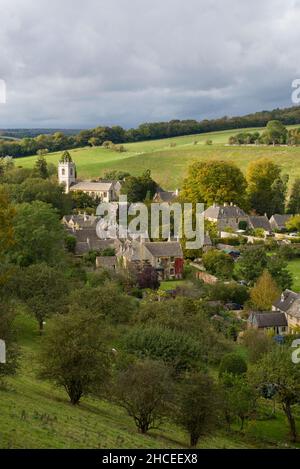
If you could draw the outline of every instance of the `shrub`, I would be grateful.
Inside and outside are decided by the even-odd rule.
[[[239,355],[235,353],[231,353],[224,355],[224,356],[221,361],[219,369],[219,374],[220,378],[223,374],[228,373],[226,374],[240,375],[245,374],[247,371],[247,364],[244,358]]]

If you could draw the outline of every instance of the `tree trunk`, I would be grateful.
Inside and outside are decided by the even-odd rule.
[[[196,435],[192,433],[190,436],[190,447],[195,448],[197,445],[199,439],[198,435]]]
[[[289,403],[285,404],[283,404],[283,409],[286,415],[290,428],[291,441],[294,442],[296,442],[297,438],[297,434],[295,421],[294,417],[292,413],[291,407]]]
[[[246,420],[242,417],[240,417],[241,423],[240,431],[243,431],[244,427],[244,420]]]
[[[43,333],[44,326],[44,322],[43,320],[39,320],[39,334],[42,335]]]

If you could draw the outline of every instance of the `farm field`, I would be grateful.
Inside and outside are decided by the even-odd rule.
[[[300,292],[300,259],[294,259],[288,262],[288,268],[291,273],[293,278],[293,282],[292,289],[297,292]]]
[[[282,166],[283,172],[289,174],[291,184],[296,177],[300,177],[300,147],[227,146],[228,137],[244,129],[207,133],[166,139],[125,144],[127,151],[123,153],[116,152],[99,147],[89,147],[71,150],[70,152],[77,167],[78,178],[84,179],[102,177],[107,170],[118,170],[126,171],[137,176],[147,169],[151,170],[153,178],[164,188],[170,190],[180,188],[187,171],[188,166],[195,161],[221,159],[235,162],[244,172],[250,162],[262,157],[268,157]],[[36,156],[15,159],[17,166],[32,167],[36,161]],[[62,152],[58,152],[47,155],[47,161],[56,165]],[[208,138],[213,141],[212,145],[204,144]],[[250,131],[259,129],[246,129]]]
[[[138,433],[132,421],[122,409],[107,402],[85,397],[79,406],[74,407],[69,404],[64,392],[37,378],[38,366],[38,357],[41,339],[38,333],[36,322],[28,316],[20,315],[17,319],[20,342],[22,349],[22,366],[16,377],[7,378],[5,384],[0,386],[0,413],[1,417],[0,440],[0,448],[165,448],[187,448],[188,438],[177,426],[166,423],[159,430],[151,431],[145,436]],[[228,433],[216,433],[199,441],[199,448],[235,448],[288,447],[288,429],[282,413],[278,407],[275,417],[270,419],[271,407],[262,406],[259,418],[247,424],[244,432],[239,432],[237,427]],[[300,418],[297,414],[297,424],[300,425]]]

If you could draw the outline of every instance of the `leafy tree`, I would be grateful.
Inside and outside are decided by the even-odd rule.
[[[69,292],[67,280],[60,271],[45,264],[35,264],[21,270],[18,281],[19,296],[25,303],[38,322],[40,331],[42,333],[45,319],[53,314],[62,312],[66,307],[67,296]]]
[[[243,333],[242,340],[243,344],[246,346],[248,354],[249,359],[251,363],[257,363],[262,357],[264,355],[269,352],[274,344],[272,337],[265,333],[254,329],[248,329]]]
[[[64,234],[63,229],[56,211],[48,204],[39,201],[35,201],[30,204],[26,203],[20,204],[16,206],[16,213],[13,224],[15,236],[15,243],[10,253],[12,260],[20,265],[25,266],[43,261],[52,264],[58,262],[61,258],[63,251],[63,240]]]
[[[262,215],[266,213],[269,217],[273,214],[275,209],[281,211],[278,213],[283,213],[285,195],[286,193],[286,179],[281,178],[281,168],[271,160],[267,158],[261,158],[250,163],[247,169],[248,197],[251,208],[255,210],[257,213]],[[274,199],[276,203],[274,206]]]
[[[218,282],[214,285],[209,286],[207,291],[209,299],[216,301],[221,301],[224,303],[231,302],[236,303],[242,305],[249,299],[249,295],[247,287],[243,285],[239,285],[238,283],[234,282],[226,283],[222,282]]]
[[[277,285],[268,271],[264,270],[254,286],[250,291],[250,297],[251,303],[256,310],[262,311],[266,311],[271,310],[272,305],[275,300],[280,296],[280,291]]]
[[[103,285],[92,287],[88,285],[74,292],[71,299],[70,308],[72,310],[85,310],[93,314],[95,320],[102,321],[112,324],[122,324],[126,323],[130,320],[136,309],[136,300],[124,294],[116,284],[107,282]]]
[[[162,421],[168,412],[168,405],[172,396],[172,381],[167,367],[163,364],[157,361],[153,361],[147,360],[135,362],[126,369],[120,371],[117,375],[112,392],[114,401],[126,410],[129,416],[133,418],[136,426],[141,433],[145,434],[151,429],[158,428]]]
[[[223,407],[225,419],[229,427],[231,423],[237,417],[240,421],[241,425],[240,430],[243,430],[245,421],[253,416],[257,405],[257,394],[255,390],[244,376],[225,373],[222,377],[221,381],[223,390]]]
[[[0,287],[4,284],[7,278],[7,268],[5,267],[6,261],[6,255],[9,249],[13,246],[15,241],[14,234],[13,222],[14,222],[15,211],[14,207],[10,203],[9,198],[7,192],[0,188],[0,248]]]
[[[274,255],[268,257],[267,268],[273,279],[281,290],[283,290],[291,288],[293,283],[293,278],[291,274],[288,269],[288,264],[285,259],[281,256]]]
[[[286,222],[286,227],[288,230],[289,231],[300,231],[300,215],[296,215],[292,217]]]
[[[234,262],[231,256],[219,250],[214,249],[210,249],[210,250],[203,254],[202,260],[203,264],[207,271],[214,275],[218,277],[227,279],[232,277],[234,266]]]
[[[44,156],[40,154],[35,163],[35,171],[39,177],[43,179],[47,179],[49,176],[47,164],[47,162]]]
[[[265,130],[262,134],[261,139],[264,143],[276,145],[274,144],[285,144],[287,140],[287,137],[288,133],[286,127],[280,121],[276,120],[272,120],[268,122]]]
[[[130,176],[130,173],[123,171],[112,170],[110,171],[105,172],[104,177],[104,179],[121,181],[122,180],[123,180],[129,176]]]
[[[12,305],[8,298],[2,295],[0,297],[0,339],[5,340],[6,350],[6,364],[0,364],[0,379],[5,376],[12,375],[16,373],[18,367],[19,351],[16,340],[16,328],[14,324],[15,317],[15,313]]]
[[[221,361],[219,369],[219,376],[222,377],[225,373],[235,375],[242,375],[246,373],[247,371],[247,364],[244,358],[240,355],[236,353],[232,352],[224,355]]]
[[[300,368],[292,362],[291,355],[291,349],[284,346],[278,346],[273,348],[271,352],[264,356],[260,362],[256,366],[251,375],[251,380],[262,393],[265,386],[271,385],[276,391],[276,400],[281,403],[284,412],[288,421],[290,429],[291,440],[295,442],[297,438],[297,432],[295,418],[293,412],[294,405],[299,403],[300,383]]]
[[[48,179],[34,178],[28,178],[23,182],[16,186],[14,191],[12,191],[12,199],[18,203],[23,203],[25,202],[30,203],[38,200],[50,204],[59,211],[60,215],[62,216],[70,213],[72,209],[71,194],[65,194],[63,187]]]
[[[207,313],[208,307],[205,302],[191,298],[177,296],[173,301],[166,301],[156,302],[154,308],[152,302],[142,302],[134,320],[146,327],[154,328],[156,332],[153,336],[153,342],[161,329],[164,331],[171,330],[176,334],[168,336],[168,341],[172,341],[172,336],[178,341],[178,335],[193,338],[193,343],[197,343],[197,356],[201,357],[201,361],[208,363],[218,363],[223,354],[231,349],[231,345],[222,334],[217,333]],[[147,338],[143,339],[141,342],[150,340],[147,332]],[[143,345],[138,345],[138,349],[142,349]],[[163,350],[163,344],[158,346]],[[175,349],[171,354],[177,354]],[[169,347],[166,343],[166,349]]]
[[[145,266],[143,270],[138,274],[138,282],[139,288],[145,289],[146,288],[156,290],[159,288],[160,284],[158,277],[158,273],[157,273],[156,269],[149,265],[150,266]]]
[[[77,240],[75,236],[69,235],[65,237],[65,243],[66,249],[70,252],[74,254],[76,249]]]
[[[121,189],[121,193],[127,196],[127,200],[131,203],[144,201],[148,195],[151,199],[156,192],[157,186],[156,182],[151,178],[151,173],[149,169],[142,174],[142,176],[135,177],[137,176],[130,176],[126,177]]]
[[[283,175],[283,176],[275,180],[273,184],[272,185],[272,205],[271,207],[273,215],[275,213],[284,213],[285,211],[285,207],[287,191],[289,176],[287,175]]]
[[[135,355],[140,358],[149,358],[155,360],[160,360],[174,369],[177,374],[187,369],[196,368],[199,366],[199,362],[201,358],[201,346],[196,339],[185,333],[156,325],[145,327],[138,326],[132,329],[126,334],[123,341],[125,350]]]
[[[52,381],[57,385],[63,387],[69,396],[70,402],[74,405],[79,404],[80,400],[83,396],[91,393],[95,394],[99,394],[101,388],[107,380],[109,376],[110,364],[110,353],[103,339],[103,323],[95,321],[90,316],[85,313],[72,312],[68,314],[57,316],[51,324],[43,342],[41,357],[41,377]]]
[[[72,204],[74,209],[83,209],[92,208],[94,209],[98,207],[99,201],[97,198],[92,197],[88,194],[81,191],[72,191],[71,194]]]
[[[241,255],[236,264],[236,271],[239,277],[244,280],[253,283],[261,275],[263,271],[267,266],[267,256],[264,247],[260,246],[246,246],[241,251]]]
[[[295,214],[300,213],[300,178],[296,178],[292,186],[290,195],[287,206],[287,213],[291,214]]]
[[[196,162],[189,167],[187,176],[183,183],[183,187],[181,192],[180,197],[183,202],[191,202],[195,203],[200,202],[208,204],[217,203],[232,202],[243,207],[245,204],[245,199],[246,181],[241,171],[236,165],[221,160],[219,161],[212,161]]]
[[[190,447],[196,447],[200,437],[204,436],[211,432],[217,425],[219,405],[217,388],[211,377],[208,374],[200,373],[189,375],[184,379],[178,391],[178,396],[176,400],[175,417],[176,423],[184,429],[190,435]]]

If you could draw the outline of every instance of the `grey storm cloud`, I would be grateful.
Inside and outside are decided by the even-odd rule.
[[[0,79],[5,79],[7,86],[7,104],[0,104],[0,127],[57,127],[82,128],[105,124],[119,124],[128,127],[147,121],[169,120],[175,118],[201,118],[241,114],[259,110],[291,105],[291,81],[300,77],[300,64],[298,50],[300,35],[300,0],[253,0],[249,2],[238,0],[14,0],[0,0]]]

